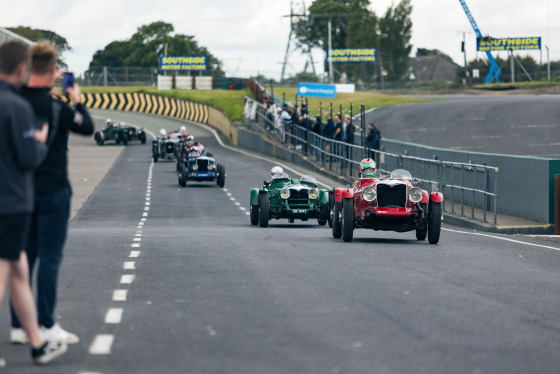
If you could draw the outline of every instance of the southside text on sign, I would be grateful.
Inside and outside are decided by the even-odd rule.
[[[326,60],[327,62],[331,61],[334,63],[352,63],[371,62],[375,62],[377,59],[377,48],[362,48],[360,49],[338,49],[326,50],[327,59]]]
[[[477,38],[477,51],[494,51],[517,50],[541,50],[541,37],[526,37],[524,38]]]
[[[172,56],[161,56],[159,62],[159,70],[164,71],[168,71],[193,70],[202,71],[207,69],[207,58],[204,56],[186,56],[182,57]]]

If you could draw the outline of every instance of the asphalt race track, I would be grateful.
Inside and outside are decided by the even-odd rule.
[[[329,227],[318,226],[316,221],[300,222],[272,221],[267,229],[249,225],[249,188],[261,185],[274,163],[221,147],[210,133],[194,125],[187,126],[226,169],[227,177],[224,190],[211,183],[189,183],[185,189],[178,186],[174,162],[152,163],[150,146],[131,142],[71,223],[65,259],[60,278],[58,314],[62,325],[81,336],[81,343],[70,347],[67,356],[39,369],[30,365],[28,347],[10,346],[6,332],[0,339],[0,353],[9,361],[4,373],[260,373],[557,373],[560,366],[560,242],[541,238],[509,237],[467,232],[445,225],[438,246],[416,241],[414,234],[357,230],[352,244],[333,239]],[[181,126],[177,121],[116,112],[111,118],[136,123],[156,133],[162,126],[169,130]],[[4,303],[0,318],[7,325],[7,309]]]
[[[457,96],[435,97],[441,101],[411,104],[379,108],[366,116],[368,122],[374,120],[384,137],[434,146],[436,147],[490,153],[509,154],[560,159],[560,96],[556,95],[531,96]]]

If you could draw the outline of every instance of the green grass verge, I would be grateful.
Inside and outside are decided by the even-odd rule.
[[[319,113],[319,107],[322,107],[323,114],[329,110],[331,102],[333,106],[333,113],[339,113],[341,104],[343,113],[349,113],[350,109],[350,104],[353,104],[353,114],[359,113],[361,104],[364,104],[366,110],[377,107],[389,106],[394,105],[413,103],[435,101],[432,99],[426,99],[412,98],[390,95],[368,92],[358,91],[354,93],[337,94],[335,99],[321,98],[307,98],[309,106],[309,111],[311,115],[315,115]],[[281,98],[285,92],[285,101],[295,104],[295,96],[297,92],[297,88],[282,87],[274,89],[274,95]],[[302,97],[298,97],[298,103],[301,103]]]

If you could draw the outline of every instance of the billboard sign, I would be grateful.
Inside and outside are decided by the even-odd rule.
[[[203,56],[160,56],[159,63],[159,70],[164,71],[202,71],[207,70],[207,57]]]
[[[357,49],[338,49],[326,50],[326,62],[332,61],[334,63],[354,63],[373,62],[377,61],[377,48],[359,48]]]
[[[477,51],[483,51],[481,52],[492,51],[522,50],[541,50],[541,37],[508,38],[492,38],[488,37],[486,38],[477,38]]]
[[[332,84],[302,83],[298,83],[297,95],[302,96],[315,97],[336,98],[336,85]]]

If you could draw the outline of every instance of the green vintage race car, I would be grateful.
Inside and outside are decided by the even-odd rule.
[[[142,144],[146,144],[146,134],[143,128],[138,128],[135,126],[112,122],[108,118],[105,129],[95,132],[94,139],[99,146],[104,145],[105,141],[114,140],[118,144],[127,145],[130,140],[139,140]]]
[[[250,221],[253,226],[259,224],[260,227],[267,227],[270,219],[278,219],[287,218],[291,224],[296,219],[300,219],[306,221],[311,218],[316,218],[319,225],[325,225],[329,219],[329,193],[327,190],[319,189],[315,178],[310,176],[303,176],[299,179],[290,179],[286,173],[282,173],[276,176],[272,175],[271,181],[265,181],[263,188],[254,188],[251,190],[250,209]]]

